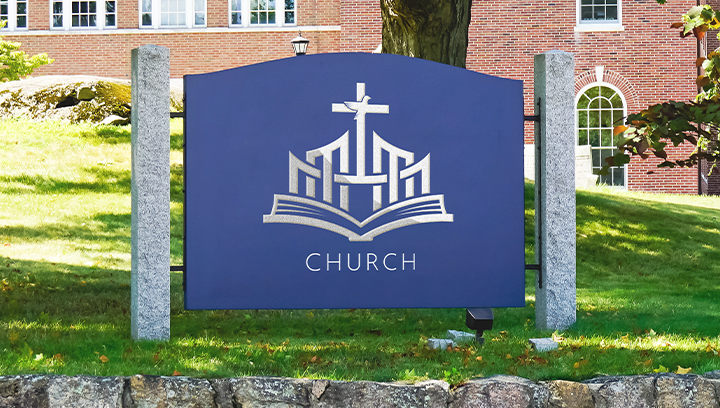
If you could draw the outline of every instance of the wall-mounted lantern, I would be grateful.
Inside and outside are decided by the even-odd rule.
[[[305,55],[307,51],[308,45],[310,41],[302,36],[299,30],[298,36],[291,41],[292,46],[296,56]]]

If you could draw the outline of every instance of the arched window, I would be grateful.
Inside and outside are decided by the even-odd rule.
[[[622,93],[614,86],[607,83],[595,83],[586,86],[579,92],[576,101],[578,145],[591,145],[593,170],[600,169],[605,162],[605,158],[613,156],[617,151],[616,144],[620,135],[613,137],[613,127],[621,125],[626,114],[626,105]],[[598,182],[605,185],[625,187],[627,174],[626,166],[612,167],[609,174],[600,176]]]

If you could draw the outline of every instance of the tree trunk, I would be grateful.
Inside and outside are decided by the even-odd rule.
[[[465,68],[468,42],[468,31],[470,18],[471,0],[381,0],[381,5],[383,25],[382,34],[382,52],[403,55],[431,60]]]

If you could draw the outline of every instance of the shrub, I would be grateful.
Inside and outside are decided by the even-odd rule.
[[[31,74],[36,67],[52,63],[54,60],[48,57],[45,53],[29,56],[23,51],[19,50],[21,43],[3,40],[0,35],[0,80],[7,81],[17,80],[24,76]],[[0,22],[0,29],[6,25],[6,19]]]

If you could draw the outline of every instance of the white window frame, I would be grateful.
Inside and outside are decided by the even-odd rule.
[[[51,30],[58,31],[81,30],[112,30],[117,29],[118,21],[118,4],[121,0],[107,0],[115,2],[115,25],[111,26],[106,26],[106,0],[93,0],[96,4],[96,26],[92,27],[72,27],[72,4],[73,0],[50,0],[49,3],[50,8],[49,13],[50,22],[49,25]],[[54,4],[59,2],[62,3],[62,27],[54,27]]]
[[[11,31],[28,30],[28,9],[30,0],[22,1],[20,2],[24,2],[26,6],[26,14],[24,15],[26,18],[25,27],[17,27],[17,0],[7,0],[8,6],[8,13],[6,26],[2,28],[2,31]]]
[[[207,11],[207,6],[208,0],[203,0],[204,8],[202,12],[205,17],[203,24],[195,24],[195,0],[185,0],[185,16],[186,24],[182,25],[161,25],[161,0],[151,0],[151,15],[152,25],[142,25],[143,5],[143,0],[138,0],[138,24],[140,29],[172,29],[195,28],[203,28],[207,27],[207,20],[208,16]]]
[[[275,12],[276,16],[276,22],[269,24],[250,24],[251,6],[251,0],[240,0],[241,6],[240,12],[241,16],[242,24],[232,24],[232,4],[234,0],[228,0],[228,23],[229,27],[243,28],[282,27],[293,27],[297,26],[298,14],[298,0],[295,0],[294,9],[295,16],[294,23],[285,23],[285,0],[275,0],[276,6]]]
[[[575,123],[574,129],[576,142],[578,146],[579,116],[577,105],[580,99],[589,88],[601,86],[611,89],[617,93],[621,100],[623,105],[623,117],[627,117],[627,102],[625,96],[619,88],[609,83],[601,81],[596,81],[581,88],[574,99]],[[619,189],[627,190],[628,184],[628,177],[629,169],[628,164],[619,167],[624,168],[624,175],[623,186],[608,186]],[[591,146],[591,151],[594,147],[596,146]],[[593,162],[593,168],[595,167]],[[592,161],[592,154],[591,159]]]
[[[581,15],[582,0],[576,0],[576,22],[575,31],[578,32],[611,31],[624,31],[624,28],[622,24],[622,0],[617,0],[617,20],[582,20]]]

